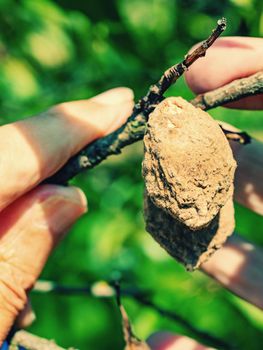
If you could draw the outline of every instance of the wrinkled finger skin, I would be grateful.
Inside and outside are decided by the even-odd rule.
[[[5,209],[0,215],[1,228],[0,229],[0,343],[4,340],[16,317],[24,308],[27,302],[27,291],[31,288],[41,272],[48,257],[52,250],[61,239],[66,231],[86,210],[86,202],[84,194],[78,189],[73,187],[62,187],[50,185],[43,185],[27,193]]]

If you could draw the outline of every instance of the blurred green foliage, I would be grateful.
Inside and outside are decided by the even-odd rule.
[[[263,36],[263,4],[261,0],[95,0],[84,1],[80,0],[0,0],[0,123],[3,124],[35,114],[58,102],[89,97],[105,89],[124,84],[133,88],[137,98],[146,92],[148,85],[156,80],[164,69],[180,60],[192,45],[206,37],[218,18],[223,15],[228,19],[229,25],[226,35],[242,35]],[[122,156],[114,157],[95,169],[73,181],[85,191],[89,199],[90,212],[78,221],[67,237],[50,259],[42,277],[71,285],[85,285],[100,279],[109,279],[117,272],[123,275],[124,284],[150,290],[157,303],[182,315],[196,326],[228,341],[234,341],[239,349],[262,349],[262,339],[263,319],[258,310],[235,297],[198,271],[191,274],[173,260],[145,233],[142,215],[142,201],[143,185],[141,177],[142,144],[137,144],[124,151]],[[29,330],[44,337],[56,339],[59,344],[84,349],[122,349],[123,345],[119,313],[113,300],[100,300],[86,296],[62,296],[46,294],[31,296],[38,319]],[[136,301],[124,299],[125,304],[133,322],[137,335],[144,338],[156,330],[164,329],[185,334],[190,334],[183,327],[162,317],[152,310],[141,306]],[[219,108],[211,113],[217,118],[227,120],[261,138],[263,133],[262,112],[229,111]],[[262,218],[236,205],[237,230],[258,244],[262,244],[263,224]],[[169,91],[169,95],[180,95],[190,99],[192,95],[182,79]]]

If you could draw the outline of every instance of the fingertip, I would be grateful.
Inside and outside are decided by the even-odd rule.
[[[24,198],[29,197],[30,201],[35,202],[39,201],[40,203],[52,198],[53,197],[58,197],[62,199],[66,202],[70,202],[78,206],[83,213],[88,210],[88,205],[87,198],[83,191],[79,188],[74,186],[64,186],[49,184],[44,184],[37,187],[24,196]]]
[[[72,212],[75,212],[75,220],[74,217],[70,220],[74,221],[80,216],[88,211],[88,203],[87,198],[85,194],[80,188],[73,186],[56,186],[55,184],[55,191],[53,195],[54,197],[58,196],[62,199],[63,197],[64,202],[69,204],[69,208],[72,207]],[[74,208],[78,208],[75,211]],[[64,219],[67,221],[67,218]]]
[[[117,129],[125,123],[127,119],[132,113],[134,105],[133,101],[128,101],[118,105],[112,106],[110,113],[110,115],[108,115],[108,119],[111,120],[107,129],[104,134],[108,134],[112,132]]]
[[[214,89],[224,85],[233,80],[251,75],[263,69],[263,61],[258,59],[263,52],[263,39],[259,38],[239,37],[225,37],[217,40],[212,47],[207,50],[205,57],[199,59],[190,67],[188,72],[186,72],[185,77],[187,83],[194,93],[203,93]]]
[[[134,95],[133,90],[127,87],[118,87],[106,91],[99,94],[93,97],[91,100],[102,104],[110,105],[114,105],[123,103],[127,101],[133,101],[134,97]]]
[[[80,188],[73,186],[68,186],[70,187],[65,187],[67,191],[67,195],[69,196],[71,201],[74,202],[79,205],[83,212],[84,213],[88,211],[88,203],[87,198],[85,194]],[[64,189],[63,186],[62,188]]]
[[[124,123],[131,114],[134,106],[133,97],[133,92],[128,88],[115,88],[94,97],[88,100],[82,100],[66,103],[59,106],[60,112],[69,125],[70,127],[70,132],[66,135],[74,137],[73,142],[69,142],[69,144],[74,144],[74,148],[71,152],[72,155],[78,152],[83,147],[89,143],[113,131]]]

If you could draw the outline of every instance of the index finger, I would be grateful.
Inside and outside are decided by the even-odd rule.
[[[237,37],[225,37],[217,40],[207,52],[205,57],[198,60],[190,67],[188,72],[185,75],[187,83],[192,90],[198,94],[213,90],[237,79],[249,76],[259,71],[263,70],[263,60],[259,58],[263,56],[263,38]],[[248,97],[236,102],[227,105],[228,107],[248,109],[263,109],[263,94],[258,94],[260,95]]]
[[[57,171],[70,157],[76,153],[86,145],[96,139],[103,136],[124,123],[131,112],[133,107],[133,94],[131,90],[126,88],[117,88],[100,95],[93,99],[64,103],[53,108],[44,114],[0,127],[0,162],[1,166],[0,177],[0,211],[14,200]]]

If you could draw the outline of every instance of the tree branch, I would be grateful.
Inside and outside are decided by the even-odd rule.
[[[9,350],[16,350],[20,348],[18,347],[22,347],[27,350],[66,350],[66,349],[59,346],[52,340],[48,340],[44,338],[39,337],[30,333],[21,330],[21,331],[16,332],[14,336],[11,341],[11,343],[9,347]],[[68,350],[75,350],[72,348]]]
[[[116,282],[98,281],[83,287],[73,286],[67,286],[58,284],[52,281],[48,281],[38,280],[33,288],[32,292],[39,293],[53,293],[63,295],[87,295],[98,298],[110,298],[117,297],[117,301],[118,305],[121,305],[120,298],[121,296],[130,298],[145,306],[150,308],[162,316],[180,325],[190,333],[193,337],[210,346],[227,350],[233,349],[232,345],[227,343],[223,340],[209,333],[199,329],[192,325],[192,323],[185,319],[180,315],[173,311],[168,310],[154,303],[151,299],[152,294],[148,291],[133,287],[131,288],[128,287],[116,290]],[[10,350],[17,350],[17,346],[21,346],[27,350],[66,350],[55,344],[54,341],[41,338],[24,331],[17,331],[11,341]],[[125,331],[127,331],[129,322],[125,318]],[[126,312],[122,312],[122,318],[125,313]]]
[[[244,97],[255,95],[263,93],[263,70],[257,73],[245,78],[235,80],[232,82],[224,86],[209,92],[204,93],[199,95],[190,101],[194,106],[200,108],[204,110],[208,110],[215,107],[223,105],[227,103],[236,101]]]
[[[206,344],[217,348],[221,348],[227,350],[234,347],[217,337],[211,334],[199,329],[192,325],[192,323],[185,319],[180,315],[173,311],[167,310],[160,306],[155,304],[151,299],[152,295],[149,291],[136,288],[123,288],[119,289],[115,287],[120,284],[116,284],[116,281],[111,282],[99,281],[84,287],[64,286],[51,281],[46,281],[38,280],[34,287],[33,292],[40,293],[51,293],[71,295],[75,295],[84,294],[99,298],[108,298],[117,297],[117,304],[121,306],[120,297],[127,297],[137,301],[139,303],[154,310],[162,316],[175,322],[191,333],[191,335]]]
[[[199,58],[205,55],[206,51],[226,28],[226,20],[223,18],[217,21],[217,27],[212,31],[211,35],[192,52],[187,55],[181,63],[177,64],[166,70],[157,83],[151,86],[146,96],[141,99],[136,103],[132,114],[128,119],[126,123],[117,130],[109,135],[97,140],[86,147],[76,155],[69,160],[58,172],[46,180],[45,183],[60,184],[65,184],[71,179],[79,173],[85,170],[92,168],[111,155],[120,153],[122,148],[135,142],[143,138],[145,132],[146,124],[149,115],[153,110],[164,98],[163,94],[187,69],[192,64]]]
[[[124,339],[126,345],[125,350],[150,350],[150,349],[146,343],[138,338],[134,333],[132,327],[132,325],[129,318],[127,313],[121,301],[121,290],[119,281],[115,281],[117,282],[114,282],[115,294],[118,308],[119,308],[121,316],[122,322],[122,328]]]

